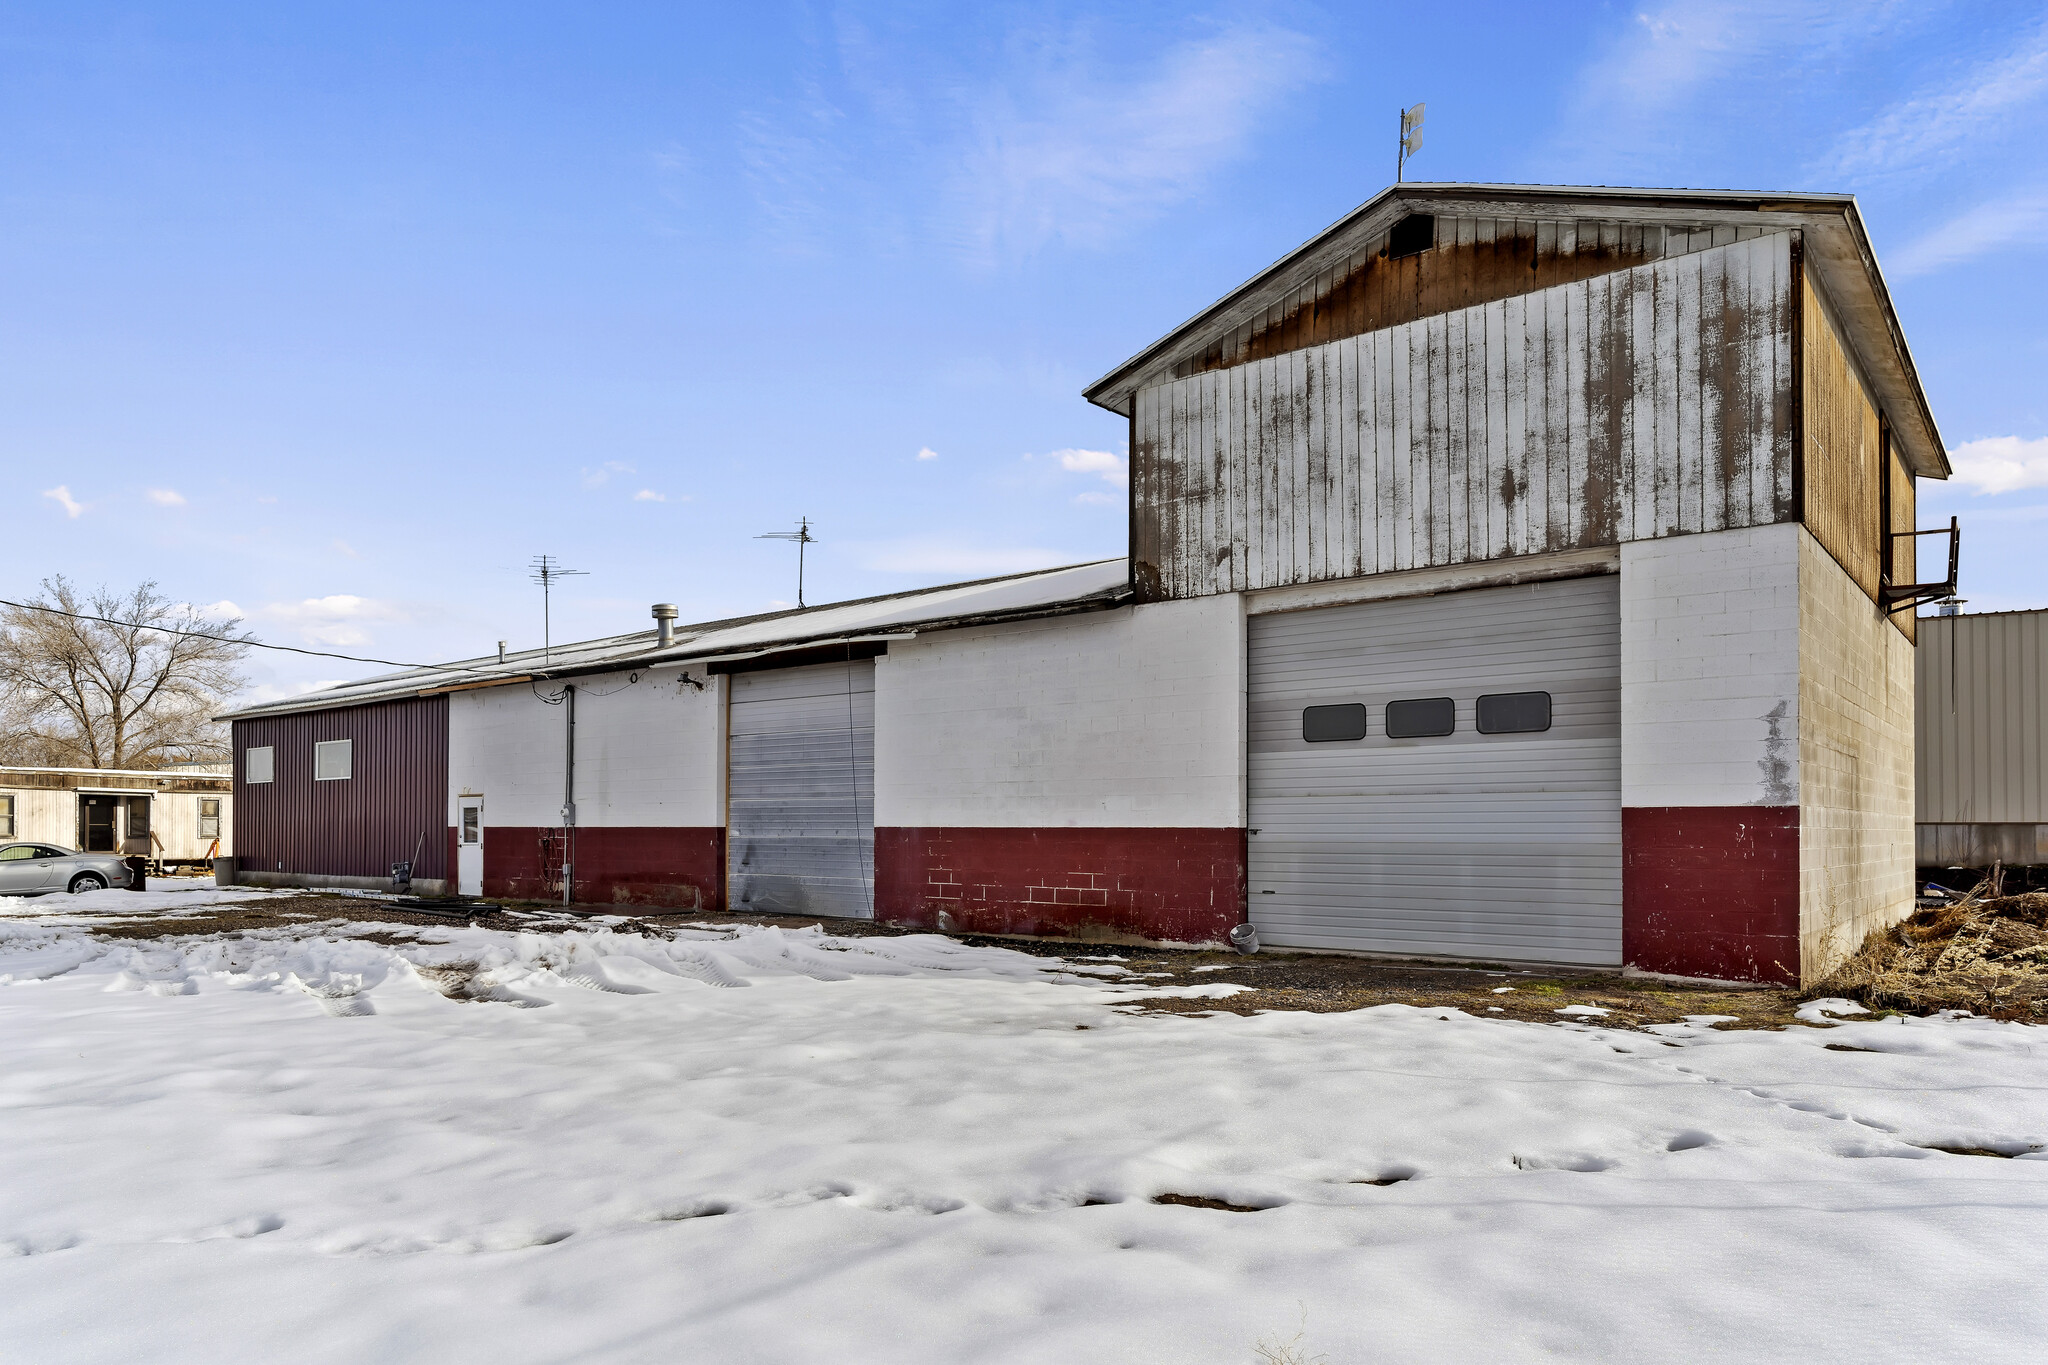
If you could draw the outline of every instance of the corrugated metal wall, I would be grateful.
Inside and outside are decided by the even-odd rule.
[[[2011,861],[2035,861],[2026,848],[2040,847],[2014,829],[1994,830],[1983,826],[2048,826],[2048,610],[1921,618],[1916,663],[1916,810],[1923,864],[1980,865],[1995,856]]]
[[[1137,394],[1133,459],[1133,575],[1142,597],[1181,598],[1777,522],[1793,517],[1792,237],[1780,234],[1637,267],[1159,385]]]
[[[395,861],[413,859],[415,877],[436,879],[448,877],[447,818],[448,698],[444,695],[233,722],[236,836],[239,865],[246,870],[384,878]],[[351,739],[353,776],[346,780],[316,782],[312,776],[315,743]],[[245,752],[266,744],[274,749],[274,780],[266,784],[246,783]]]

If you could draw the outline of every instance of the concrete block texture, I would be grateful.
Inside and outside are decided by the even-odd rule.
[[[1811,541],[1796,523],[1624,543],[1621,548],[1622,796],[1624,807],[1789,806],[1800,803],[1799,749],[1802,543]]]
[[[1798,749],[1800,801],[1801,976],[1812,981],[1857,947],[1868,933],[1911,913],[1914,873],[1914,647],[1815,539],[1800,531],[1801,641]]]
[[[703,668],[670,668],[572,678],[576,689],[576,823],[583,827],[723,827],[724,677],[705,678]],[[560,683],[515,684],[450,694],[448,824],[454,828],[463,795],[481,795],[485,828],[560,827],[565,775],[567,710],[543,700],[559,692]],[[683,671],[707,683],[702,691],[680,681]]]
[[[880,828],[1223,828],[1243,826],[1244,620],[1240,598],[1224,595],[1082,615],[935,633],[892,645],[877,663],[875,823]]]

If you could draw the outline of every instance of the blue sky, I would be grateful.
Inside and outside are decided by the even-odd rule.
[[[1654,0],[1644,5],[510,5],[0,5],[0,464],[10,473],[5,595],[57,571],[89,584],[153,577],[177,600],[233,604],[265,639],[413,661],[538,644],[541,610],[521,566],[544,551],[588,572],[556,597],[557,639],[645,628],[648,602],[674,600],[687,621],[762,610],[794,598],[790,547],[752,536],[814,519],[813,602],[1122,553],[1122,424],[1079,398],[1083,385],[1382,188],[1391,177],[1396,109],[1429,101],[1415,178],[1855,191],[1861,200],[1943,431],[1965,477],[1922,488],[1922,525],[1961,514],[1970,610],[2048,606],[2048,394],[2048,10],[2041,5]],[[261,696],[374,670],[270,654],[252,664]]]

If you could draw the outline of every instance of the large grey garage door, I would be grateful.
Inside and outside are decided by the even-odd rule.
[[[1620,794],[1618,577],[1601,576],[1253,617],[1250,622],[1249,845],[1250,912],[1264,940],[1278,945],[1593,964],[1620,962]]]
[[[874,662],[867,659],[733,675],[729,711],[728,902],[733,908],[782,913],[873,917]]]

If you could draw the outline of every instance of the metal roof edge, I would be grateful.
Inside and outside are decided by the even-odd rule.
[[[799,647],[890,638],[907,638],[926,632],[1106,608],[1120,604],[1131,595],[1127,583],[1111,589],[1024,607],[902,622],[902,630],[892,632],[887,623],[851,630],[844,627],[781,637],[737,650],[728,645],[692,650],[689,640],[674,644],[664,652],[651,649],[539,668],[521,667],[516,662],[537,651],[508,656],[504,677],[453,682],[433,676],[440,670],[460,667],[458,663],[383,675],[343,685],[356,691],[331,697],[316,693],[222,713],[212,719],[231,722],[445,695],[453,691],[660,667],[681,666],[730,658],[749,658]],[[947,592],[1122,562],[1122,555],[1076,563],[754,616],[709,623],[709,628],[689,627],[698,636],[781,617],[799,619],[834,610]],[[616,641],[627,642],[644,637],[651,646],[656,633],[647,631],[557,648],[557,653]],[[421,674],[418,688],[398,686],[409,674]],[[387,680],[385,688],[371,691],[367,685]]]
[[[1165,363],[1174,353],[1210,339],[1201,334],[1224,316],[1280,285],[1304,260],[1335,239],[1364,228],[1375,214],[1410,206],[1509,198],[1522,203],[1626,209],[1658,206],[1662,209],[1786,214],[1788,230],[1831,220],[1842,225],[1881,325],[1855,315],[1862,309],[1847,309],[1866,371],[1890,368],[1896,377],[1884,397],[1890,407],[1910,409],[1918,432],[1906,429],[1908,452],[1918,476],[1944,479],[1951,473],[1940,434],[1854,194],[1835,192],[1510,184],[1487,182],[1406,182],[1389,186],[1088,385],[1082,395],[1093,404],[1127,417],[1128,396],[1139,380]],[[1871,355],[1881,340],[1889,366]]]

